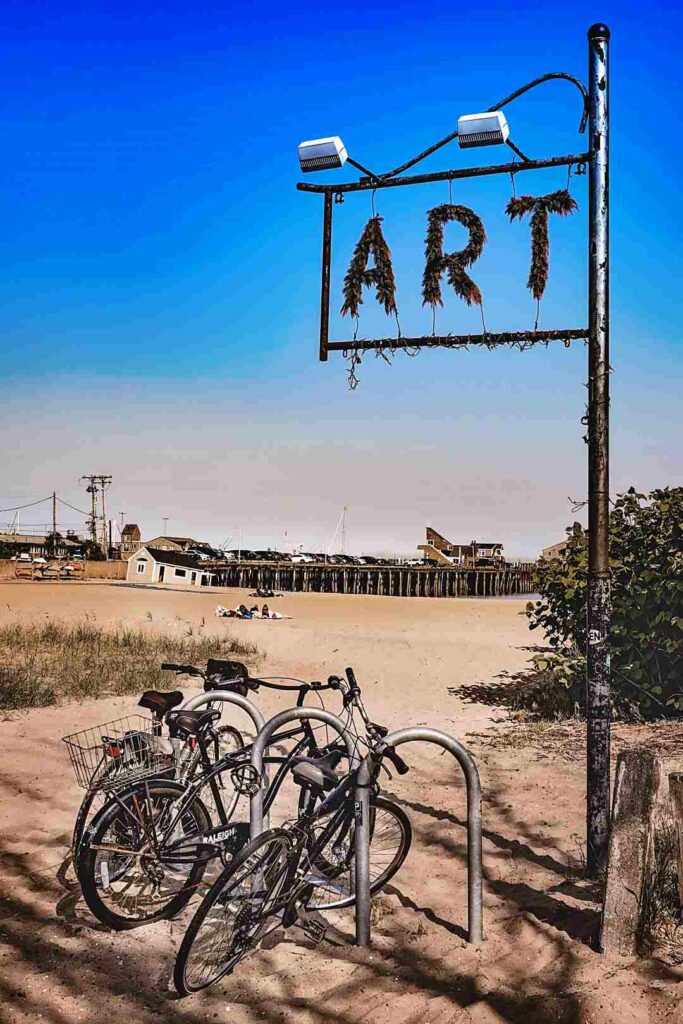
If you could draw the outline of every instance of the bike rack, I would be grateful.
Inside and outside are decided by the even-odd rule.
[[[347,749],[351,769],[356,768],[360,760],[356,750],[353,738],[340,719],[334,714],[323,709],[299,707],[283,711],[277,714],[264,725],[257,736],[252,749],[251,764],[263,779],[263,757],[271,736],[277,729],[291,721],[310,719],[321,721],[333,727],[344,741]],[[262,785],[251,799],[250,812],[250,833],[252,840],[263,832],[268,823],[263,819],[263,797],[266,787]]]
[[[462,744],[448,734],[436,729],[423,727],[413,727],[396,730],[384,737],[384,744],[394,747],[406,742],[421,741],[433,743],[449,751],[459,763],[465,776],[467,791],[468,913],[468,941],[476,946],[483,941],[482,881],[481,785],[478,770],[472,756]],[[369,822],[370,792],[378,764],[370,751],[361,763],[355,791],[356,823],[356,944],[369,947],[371,938],[370,909],[371,902],[369,868],[370,833]]]
[[[254,725],[258,739],[266,724],[263,715],[253,702],[237,693],[221,690],[216,691],[207,691],[185,701],[182,706],[182,710],[194,710],[208,703],[229,703],[240,707],[249,715]],[[250,800],[250,835],[258,835],[263,828],[262,800],[260,808],[260,831],[253,833],[254,796]],[[261,761],[261,777],[267,786],[268,780],[268,774]],[[267,815],[264,826],[268,827],[269,823]]]

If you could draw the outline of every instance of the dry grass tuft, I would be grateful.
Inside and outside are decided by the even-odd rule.
[[[46,623],[31,625],[13,623],[0,626],[0,710],[10,711],[55,704],[64,699],[80,700],[118,694],[139,693],[146,689],[167,689],[176,685],[176,678],[159,668],[162,661],[188,663],[200,666],[209,658],[237,658],[253,662],[258,656],[257,648],[229,637],[211,637],[189,634],[178,638],[132,629],[106,630],[88,621],[72,624],[50,619]]]
[[[643,895],[643,909],[641,921],[641,943],[646,953],[651,953],[671,963],[683,964],[683,910],[679,904],[677,854],[677,832],[673,822],[665,821],[660,823],[655,834],[651,869]]]

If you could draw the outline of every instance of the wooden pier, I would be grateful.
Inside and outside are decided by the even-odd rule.
[[[365,566],[247,562],[232,565],[212,568],[218,585],[224,586],[281,591],[444,598],[457,597],[493,597],[532,593],[532,565],[501,569],[481,569],[399,565]]]

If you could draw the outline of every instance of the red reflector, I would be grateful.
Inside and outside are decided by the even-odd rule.
[[[116,757],[120,756],[120,749],[117,745],[110,744],[105,747],[105,751],[108,755],[112,757]]]

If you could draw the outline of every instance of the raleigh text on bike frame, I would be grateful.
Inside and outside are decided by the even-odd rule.
[[[610,31],[605,24],[595,24],[588,31],[589,65],[589,88],[567,73],[550,73],[528,83],[489,109],[496,110],[549,79],[567,79],[580,89],[585,105],[580,131],[588,118],[588,151],[532,161],[513,146],[521,160],[512,163],[408,176],[402,173],[458,136],[456,131],[396,169],[379,176],[348,159],[365,174],[356,182],[328,185],[299,182],[296,188],[301,191],[324,195],[319,358],[325,362],[330,351],[358,352],[367,350],[476,345],[490,346],[584,339],[588,340],[588,510],[589,556],[587,614],[587,871],[595,878],[605,865],[609,832],[610,721],[609,700],[610,681],[608,643],[610,608],[610,584],[608,542],[609,496],[609,130],[608,63]],[[551,167],[588,165],[589,179],[588,254],[588,325],[583,328],[369,340],[329,341],[330,286],[333,200],[340,201],[346,193],[502,174],[512,174]]]

